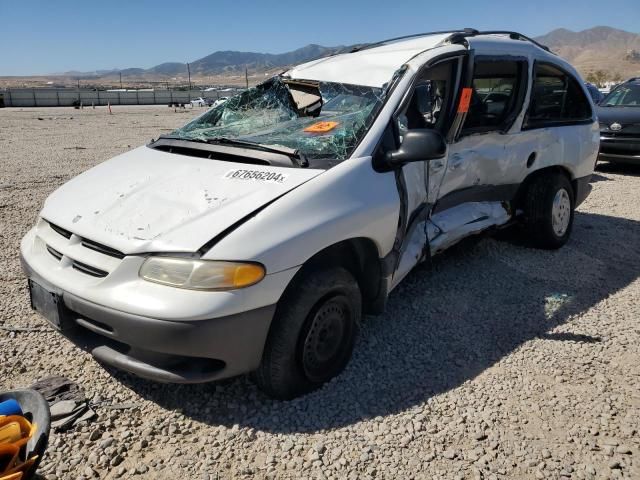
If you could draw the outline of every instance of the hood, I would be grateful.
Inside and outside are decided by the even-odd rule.
[[[145,147],[140,147],[103,163],[74,178],[52,193],[46,201],[41,216],[46,220],[83,237],[116,249],[126,254],[153,252],[195,252],[211,239],[254,211],[323,172],[323,170],[290,168],[246,164],[192,157],[164,152]]]
[[[597,113],[599,122],[608,126],[611,124],[616,122],[622,125],[636,124],[640,124],[640,107],[611,107],[597,106]]]

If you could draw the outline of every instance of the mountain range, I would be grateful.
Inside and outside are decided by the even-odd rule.
[[[302,63],[322,57],[341,52],[349,47],[341,46],[329,47],[313,44],[291,51],[279,54],[233,51],[217,51],[209,55],[194,61],[189,64],[192,76],[222,75],[229,74],[244,74],[246,68],[255,73]],[[137,68],[102,70],[91,72],[66,72],[61,75],[92,76],[108,76],[120,74],[124,77],[135,77],[143,75],[153,75],[171,77],[187,75],[187,64],[178,62],[166,62],[147,69]]]
[[[584,75],[597,70],[603,70],[612,75],[616,74],[623,78],[640,74],[640,35],[609,27],[600,26],[577,32],[565,29],[557,29],[535,39],[569,61]],[[218,51],[189,63],[192,77],[244,75],[245,67],[253,74],[269,72],[339,52],[346,51],[352,47],[341,46],[329,47],[312,44],[289,52],[278,54],[232,51]],[[66,72],[61,75],[99,78],[116,76],[120,74],[125,78],[151,78],[164,79],[187,76],[187,64],[178,62],[166,62],[148,69],[136,68],[105,70],[93,72]]]
[[[535,38],[535,40],[547,46],[554,52],[566,59],[580,71],[584,77],[598,70],[606,72],[612,79],[616,76],[623,79],[633,76],[640,76],[640,34],[633,33],[609,27],[600,26],[578,32],[565,29],[556,29],[545,35]]]

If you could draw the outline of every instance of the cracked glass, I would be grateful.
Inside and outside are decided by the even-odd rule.
[[[213,108],[183,127],[173,132],[170,136],[187,139],[204,140],[227,138],[252,142],[272,146],[282,146],[297,150],[310,159],[331,159],[340,161],[348,158],[370,127],[384,101],[385,90],[380,88],[325,82],[308,82],[275,77],[232,98],[223,104]]]

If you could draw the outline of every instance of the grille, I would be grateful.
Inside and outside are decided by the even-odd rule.
[[[107,276],[108,272],[100,269],[72,259],[72,268],[92,276],[101,278]],[[46,248],[49,253],[55,258],[59,261],[63,258],[63,254],[51,247],[52,246],[47,245]]]
[[[53,248],[48,245],[46,247],[48,252],[54,257],[58,260],[61,260],[63,254],[59,252]]]
[[[126,256],[121,252],[105,245],[100,244],[91,240],[81,237],[81,243],[84,247],[98,252],[115,258],[121,259]],[[72,232],[69,231],[49,222],[49,226],[56,232],[60,235],[68,239],[71,239]]]
[[[108,272],[74,260],[71,267],[86,274],[96,277],[106,277],[108,274]]]
[[[102,245],[96,242],[83,238],[81,243],[84,247],[98,252],[107,255],[120,259],[124,258],[125,255],[117,250],[107,246]]]
[[[100,278],[106,277],[120,263],[113,259],[122,259],[126,256],[120,251],[85,238],[75,235],[71,232],[53,223],[47,222],[49,227],[44,226],[41,237],[49,254],[59,261],[64,257],[70,260],[70,265],[74,270],[93,277]],[[73,239],[79,239],[79,243]]]
[[[70,239],[72,234],[71,232],[51,223],[49,223],[50,227],[56,232],[62,236],[68,239]]]
[[[600,122],[600,127],[601,135],[603,136],[615,138],[634,137],[640,137],[640,123],[633,123],[621,124],[621,129],[616,131],[610,129],[610,124],[606,123]],[[617,121],[612,123],[618,123]]]

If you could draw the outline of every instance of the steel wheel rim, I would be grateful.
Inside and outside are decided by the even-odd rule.
[[[562,237],[567,231],[569,226],[571,215],[571,203],[569,195],[566,189],[562,188],[557,191],[557,192],[554,198],[552,208],[552,225],[554,232],[558,237]]]
[[[335,371],[342,363],[346,344],[348,343],[349,331],[349,323],[351,319],[351,312],[347,302],[343,297],[334,297],[324,302],[314,313],[302,347],[302,364],[305,375],[312,381],[322,381],[332,376]]]

